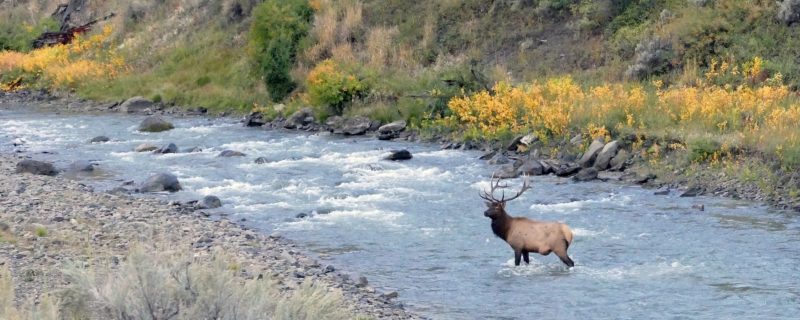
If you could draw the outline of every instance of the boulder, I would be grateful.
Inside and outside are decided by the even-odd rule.
[[[582,168],[581,166],[574,164],[565,164],[567,165],[562,165],[557,168],[554,168],[554,172],[556,176],[563,177],[567,177],[575,174],[579,172]]]
[[[284,128],[289,129],[293,129],[302,128],[309,125],[314,123],[315,120],[313,112],[310,108],[306,107],[295,112],[288,118],[284,124]]]
[[[220,157],[241,157],[246,156],[244,153],[232,150],[224,150],[217,156]]]
[[[605,170],[609,168],[611,159],[618,153],[620,143],[616,139],[606,144],[598,154],[595,161],[594,166],[597,170]]]
[[[58,172],[52,164],[47,162],[32,160],[23,160],[18,162],[16,166],[16,173],[28,173],[36,175],[44,175],[53,176],[57,174]]]
[[[346,135],[363,135],[369,130],[372,125],[372,121],[364,117],[360,116],[346,119],[342,126],[341,132]]]
[[[149,116],[143,120],[139,127],[139,131],[146,132],[158,132],[167,131],[173,129],[174,125],[171,123],[158,116]]]
[[[181,190],[182,188],[176,176],[166,173],[160,173],[150,177],[144,182],[139,187],[138,191],[144,193],[151,192],[155,192],[166,191],[175,192]]]
[[[393,161],[408,160],[412,159],[412,154],[407,150],[392,150],[389,155],[388,155],[383,159]]]
[[[398,137],[400,133],[405,130],[407,125],[405,120],[399,120],[388,124],[381,126],[377,129],[378,133],[377,137],[381,140],[388,140],[393,139]]]
[[[199,209],[214,209],[218,208],[222,206],[221,200],[217,197],[212,195],[208,196],[206,196],[195,205]]]
[[[523,135],[518,136],[509,143],[506,148],[509,151],[517,151],[520,146],[529,146],[538,140],[538,136],[532,133],[531,134]]]
[[[681,194],[680,197],[695,197],[703,194],[705,190],[701,187],[697,186],[693,186],[688,189]]]
[[[538,160],[532,159],[528,159],[520,166],[519,170],[521,174],[526,175],[541,175],[545,174],[544,166]]]
[[[591,168],[582,168],[578,173],[573,176],[573,180],[580,182],[584,182],[593,180],[597,179],[598,175],[598,170],[594,168],[590,167]]]
[[[128,113],[141,113],[145,112],[149,110],[153,107],[154,103],[149,100],[139,96],[137,96],[129,99],[122,103],[119,108],[121,112]]]
[[[244,121],[244,125],[247,127],[258,127],[262,126],[267,122],[263,120],[263,116],[261,112],[252,112],[246,117]]]
[[[78,160],[72,163],[71,163],[68,169],[68,171],[73,172],[89,172],[93,171],[96,164],[86,160]]]
[[[507,164],[499,167],[492,175],[496,178],[502,179],[517,178],[522,174],[520,172],[514,164]]]
[[[617,153],[611,160],[609,163],[610,167],[610,170],[615,171],[620,171],[624,170],[628,160],[630,156],[628,152],[624,149],[620,149]]]
[[[178,148],[174,143],[170,143],[168,144],[163,146],[153,151],[153,153],[158,154],[163,154],[176,153],[178,152]]]
[[[110,141],[110,140],[108,137],[104,136],[99,136],[92,138],[90,141],[90,143],[102,143]]]
[[[578,161],[578,164],[583,167],[588,167],[592,166],[598,154],[602,149],[604,147],[604,143],[599,139],[595,139],[590,145],[588,149]]]
[[[133,150],[136,152],[145,152],[154,151],[160,149],[156,146],[151,144],[145,143],[139,145]]]
[[[493,158],[497,153],[497,151],[495,150],[493,150],[486,153],[479,157],[480,160],[489,160]]]
[[[407,124],[405,120],[399,120],[381,126],[378,128],[378,132],[381,133],[398,133],[406,129]]]
[[[254,160],[254,163],[258,164],[262,164],[269,163],[269,160],[265,157],[259,157]]]
[[[511,160],[505,155],[501,153],[499,153],[494,156],[488,161],[488,164],[493,165],[501,165],[511,163]]]

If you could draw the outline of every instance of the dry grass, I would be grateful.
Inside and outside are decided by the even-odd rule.
[[[0,319],[178,319],[309,319],[352,319],[355,315],[344,305],[342,295],[336,291],[331,291],[308,280],[291,293],[282,292],[277,284],[267,277],[252,279],[244,279],[235,275],[235,266],[221,253],[209,261],[193,259],[184,254],[173,252],[154,253],[140,248],[132,250],[118,269],[90,270],[77,265],[64,269],[64,276],[69,284],[55,293],[58,303],[52,303],[50,299],[45,299],[38,305],[27,304],[21,308],[14,307],[14,294],[10,274],[6,269],[0,270]]]

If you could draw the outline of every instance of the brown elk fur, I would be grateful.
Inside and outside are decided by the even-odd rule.
[[[483,214],[492,220],[491,226],[494,234],[507,242],[515,252],[515,265],[519,266],[522,258],[529,264],[529,253],[534,252],[545,256],[553,252],[569,267],[575,266],[573,260],[568,256],[567,251],[573,239],[573,235],[570,229],[565,223],[537,221],[522,217],[513,217],[508,215],[505,210],[506,202],[515,199],[528,188],[527,181],[521,190],[513,197],[509,199],[504,198],[497,200],[493,196],[494,189],[499,185],[499,181],[492,186],[492,191],[481,196],[487,201],[488,208]]]

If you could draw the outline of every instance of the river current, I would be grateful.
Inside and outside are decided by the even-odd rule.
[[[479,152],[442,150],[432,145],[380,141],[372,139],[245,128],[230,119],[174,118],[176,129],[161,133],[140,133],[135,129],[143,117],[122,115],[62,115],[0,110],[0,152],[24,151],[38,160],[52,161],[62,169],[77,159],[97,161],[98,173],[74,176],[99,190],[108,190],[127,180],[142,181],[152,174],[166,171],[177,175],[185,190],[169,195],[154,196],[187,201],[211,194],[222,198],[223,207],[212,212],[258,228],[267,234],[278,233],[298,243],[320,259],[354,275],[364,275],[378,291],[395,291],[410,310],[434,319],[543,319],[770,318],[797,318],[800,309],[800,216],[754,203],[710,197],[681,198],[675,193],[663,197],[636,186],[600,182],[578,183],[551,176],[531,178],[533,188],[508,205],[510,215],[566,222],[576,234],[569,252],[577,266],[569,270],[554,256],[531,255],[531,265],[513,266],[513,254],[509,246],[492,234],[478,191],[488,187],[491,168],[477,159]],[[158,155],[131,151],[142,142],[158,145],[172,142],[182,150],[200,146],[201,152]],[[389,149],[409,149],[415,158],[404,162],[382,161]],[[216,155],[227,149],[243,152],[245,157],[221,158]],[[100,134],[112,138],[109,143],[92,144],[87,141]],[[268,163],[254,164],[256,157],[266,157]],[[508,182],[514,187],[522,183],[517,179]],[[691,208],[702,203],[706,211]]]

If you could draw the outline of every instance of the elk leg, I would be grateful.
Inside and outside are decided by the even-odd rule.
[[[526,264],[530,264],[529,257],[529,252],[527,251],[522,252],[523,258]]]
[[[519,266],[521,261],[521,257],[522,253],[519,251],[515,251],[515,266]]]
[[[574,263],[572,259],[568,256],[566,250],[554,250],[555,254],[559,257],[561,261],[569,267],[573,267]]]

